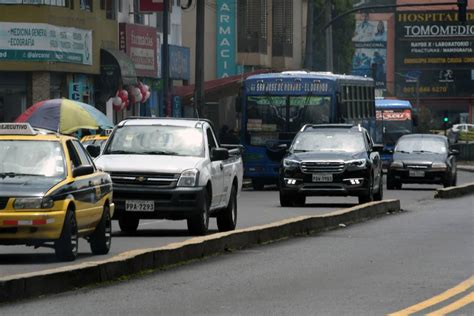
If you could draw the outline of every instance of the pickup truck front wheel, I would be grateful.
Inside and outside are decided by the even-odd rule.
[[[211,198],[210,197],[210,193],[204,195],[204,199],[203,203],[202,210],[199,214],[193,216],[187,219],[188,232],[192,235],[198,235],[202,236],[207,234],[209,223],[209,211]]]
[[[230,198],[227,207],[223,210],[217,215],[217,222],[218,230],[221,232],[234,230],[236,226],[237,218],[237,189],[235,184],[232,187]]]

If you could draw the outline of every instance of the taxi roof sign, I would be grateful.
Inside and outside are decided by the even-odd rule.
[[[34,130],[29,123],[0,123],[0,135],[34,135],[38,134]]]

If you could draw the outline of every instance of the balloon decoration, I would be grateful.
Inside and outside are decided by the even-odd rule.
[[[128,94],[127,90],[122,89],[118,90],[115,97],[112,99],[114,110],[119,111],[129,107],[129,103]]]
[[[148,85],[138,82],[137,86],[129,86],[128,91],[124,89],[118,90],[115,97],[113,97],[113,105],[115,110],[118,111],[129,108],[130,103],[145,103],[149,98],[151,94],[150,90]]]

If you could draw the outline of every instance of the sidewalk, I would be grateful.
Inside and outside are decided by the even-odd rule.
[[[474,165],[460,164],[458,164],[457,167],[457,169],[461,171],[474,172]]]

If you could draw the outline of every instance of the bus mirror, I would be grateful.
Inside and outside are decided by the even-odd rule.
[[[242,109],[241,111],[241,101],[242,101],[241,97],[237,97],[235,100],[235,112],[237,113],[241,113]]]

